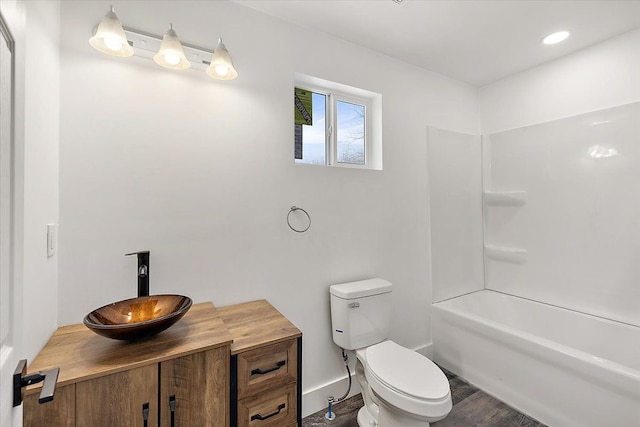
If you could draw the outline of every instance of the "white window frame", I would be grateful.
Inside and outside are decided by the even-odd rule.
[[[351,163],[338,161],[338,152],[337,129],[332,134],[331,147],[332,151],[331,164],[335,166],[344,167],[369,168],[371,148],[371,121],[371,100],[357,97],[339,92],[333,92],[330,97],[332,113],[332,123],[337,126],[337,105],[339,101],[362,106],[365,108],[364,127],[364,141],[365,159],[364,164]]]
[[[381,95],[368,91],[296,73],[294,81],[294,87],[307,90],[314,93],[325,95],[325,166],[366,169],[382,170],[381,127]],[[337,105],[338,101],[365,106],[365,139],[364,143],[365,157],[364,164],[339,162],[337,156]],[[296,162],[297,165],[309,165],[308,163]]]

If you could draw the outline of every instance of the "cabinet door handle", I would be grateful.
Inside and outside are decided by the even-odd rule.
[[[170,425],[171,427],[175,427],[175,410],[176,400],[175,395],[171,395],[169,398],[170,416]]]
[[[255,369],[251,371],[251,375],[262,375],[275,371],[279,369],[283,366],[285,366],[286,362],[287,361],[283,360],[276,363],[276,366],[263,371],[263,370],[259,369]]]
[[[143,423],[144,427],[148,427],[148,423],[149,407],[149,403],[147,402],[148,403],[143,403],[142,408],[143,419]]]
[[[251,421],[258,420],[262,421],[277,415],[287,406],[283,403],[278,406],[276,411],[267,415],[263,416],[259,414],[252,415],[250,419]]]

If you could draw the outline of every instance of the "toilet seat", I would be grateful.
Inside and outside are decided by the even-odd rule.
[[[373,391],[384,400],[393,405],[410,413],[428,417],[436,417],[445,415],[451,410],[451,399],[449,383],[443,372],[429,359],[392,341],[388,340],[369,347],[363,352],[366,360],[365,369],[367,379]]]

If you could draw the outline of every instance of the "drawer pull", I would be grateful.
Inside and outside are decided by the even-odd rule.
[[[251,375],[262,375],[275,371],[279,369],[283,366],[285,366],[286,362],[287,361],[283,360],[278,362],[277,362],[276,366],[272,368],[262,371],[264,370],[259,369],[255,369],[251,371]]]
[[[278,415],[286,406],[284,403],[278,406],[276,411],[272,413],[265,416],[258,414],[253,415],[250,419],[251,421],[258,420],[265,420],[274,416]]]

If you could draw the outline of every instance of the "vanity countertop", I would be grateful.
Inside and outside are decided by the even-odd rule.
[[[271,344],[302,336],[302,332],[265,299],[218,308],[217,313],[222,319],[232,336],[231,353],[233,355],[260,347],[266,344]]]
[[[126,342],[109,339],[100,336],[91,331],[83,324],[70,325],[61,327],[55,332],[27,370],[33,372],[59,367],[60,371],[56,386],[62,386],[103,376],[184,356],[230,344],[234,339],[219,315],[218,311],[211,302],[193,305],[181,320],[170,328],[151,338],[136,342]],[[25,394],[33,394],[41,388],[42,383],[31,385]]]

